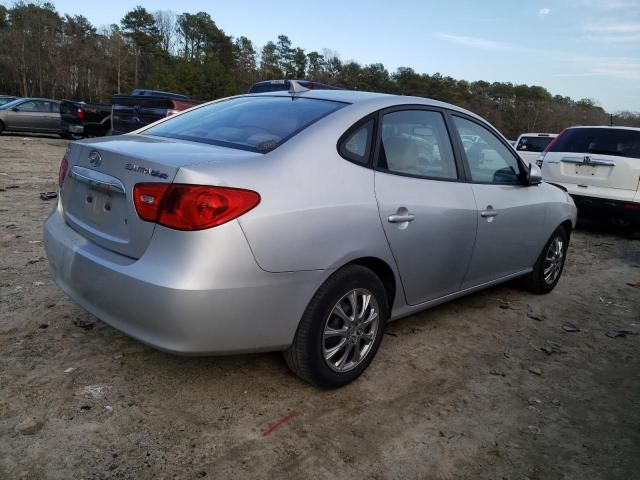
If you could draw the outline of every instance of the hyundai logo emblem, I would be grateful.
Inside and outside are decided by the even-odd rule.
[[[89,162],[92,166],[97,167],[101,165],[102,161],[102,160],[101,156],[99,152],[94,150],[89,154],[88,159]]]
[[[584,156],[583,161],[583,163],[588,164],[589,164],[593,161],[592,160],[590,156]]]

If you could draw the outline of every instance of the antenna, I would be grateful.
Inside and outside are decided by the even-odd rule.
[[[295,94],[301,93],[311,90],[301,85],[295,80],[290,80],[290,87],[288,93],[291,94],[295,96]]]

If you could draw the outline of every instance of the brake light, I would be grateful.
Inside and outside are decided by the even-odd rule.
[[[625,209],[632,210],[640,210],[640,204],[638,203],[627,203],[629,204],[625,204],[623,208]]]
[[[81,122],[84,120],[85,114],[84,110],[82,108],[78,108],[77,111],[77,120]]]
[[[67,157],[63,157],[59,169],[59,179],[58,177],[59,183],[59,187],[62,188],[64,181],[65,180],[68,168],[68,162],[66,158]]]
[[[563,129],[557,137],[553,138],[553,139],[546,147],[540,155],[537,160],[536,163],[541,169],[546,155],[566,130],[567,129]]]
[[[240,216],[255,207],[261,201],[258,193],[248,190],[224,187],[183,184],[142,183],[135,185],[133,191],[135,208],[141,219],[159,224],[172,229],[192,231],[207,229],[223,224]]]

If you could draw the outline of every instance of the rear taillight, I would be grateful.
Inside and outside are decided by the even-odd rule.
[[[541,169],[546,155],[566,130],[567,129],[563,129],[558,135],[558,136],[553,139],[546,147],[540,155],[537,160],[536,163]]]
[[[85,114],[83,109],[82,108],[78,108],[76,113],[77,117],[77,120],[81,122],[84,120]]]
[[[211,228],[225,223],[238,217],[255,207],[261,201],[258,193],[248,190],[224,187],[183,184],[142,183],[135,185],[133,191],[135,208],[141,219],[159,224],[172,229],[193,231]]]
[[[623,208],[629,210],[640,210],[640,203],[627,203],[629,204],[625,204]]]
[[[59,169],[59,187],[62,188],[67,173],[68,167],[68,162],[66,158],[67,157],[64,157],[61,162]]]

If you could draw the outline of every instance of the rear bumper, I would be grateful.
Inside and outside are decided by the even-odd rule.
[[[157,227],[153,240],[142,257],[136,260],[113,253],[84,238],[66,224],[59,205],[46,221],[44,227],[44,242],[52,276],[59,287],[76,303],[106,323],[134,338],[164,351],[182,354],[221,354],[285,349],[292,342],[298,323],[310,299],[327,275],[328,271],[314,271],[274,274],[265,272],[258,267],[237,222],[232,222],[205,232],[180,232]]]
[[[63,121],[61,123],[61,127],[62,131],[66,133],[79,134],[83,134],[85,133],[85,129],[83,125],[78,124],[74,124]]]
[[[578,209],[579,215],[587,218],[600,219],[623,219],[631,222],[635,224],[640,224],[640,203],[635,202],[614,200],[594,197],[571,194]]]

